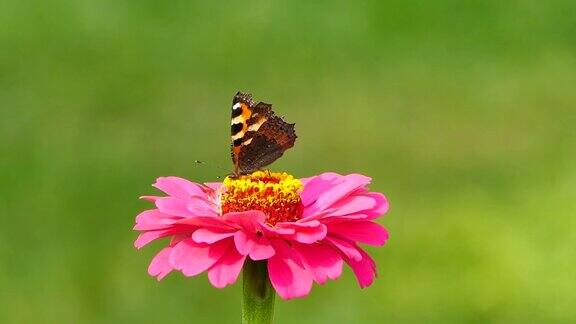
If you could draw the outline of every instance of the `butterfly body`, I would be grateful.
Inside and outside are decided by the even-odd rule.
[[[294,124],[287,123],[282,118],[275,115],[270,104],[261,102],[255,104],[250,94],[239,92],[234,96],[232,104],[231,121],[231,152],[234,169],[233,175],[237,176],[254,172],[270,164],[282,156],[285,151],[293,146],[297,137],[294,128]]]

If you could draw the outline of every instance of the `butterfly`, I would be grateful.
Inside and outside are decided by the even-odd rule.
[[[232,103],[231,120],[231,154],[234,167],[233,175],[235,176],[252,173],[270,164],[280,158],[286,150],[294,146],[295,141],[297,137],[295,133],[294,124],[287,123],[280,117],[276,116],[272,110],[272,105],[261,102],[255,104],[250,94],[239,92],[234,96]]]

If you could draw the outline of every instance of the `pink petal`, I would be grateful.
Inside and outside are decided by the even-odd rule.
[[[316,178],[316,176],[312,176],[312,177],[301,178],[299,179],[301,183],[303,186],[303,187],[307,186],[307,185],[312,179]]]
[[[222,183],[220,182],[208,182],[210,183],[205,183],[206,186],[214,191],[218,191],[222,187]]]
[[[227,223],[232,224],[240,230],[234,235],[234,241],[239,252],[244,255],[249,255],[251,259],[256,260],[268,259],[274,254],[274,250],[267,240],[263,235],[263,226],[266,216],[263,212],[256,210],[251,211],[226,213],[222,217]]]
[[[284,229],[292,229],[296,232],[293,234],[284,235],[284,237],[298,242],[305,243],[313,243],[322,240],[326,236],[327,230],[326,226],[316,220],[314,220],[307,222],[290,222],[280,223],[276,224],[276,227],[281,230]]]
[[[329,279],[335,280],[341,275],[343,262],[342,258],[338,252],[333,248],[329,246],[318,244],[295,244],[294,247],[300,254],[305,267],[312,274],[314,281],[320,284],[324,284]]]
[[[236,232],[234,236],[234,240],[236,248],[240,254],[245,255],[249,255],[252,260],[261,260],[268,259],[274,255],[275,251],[271,245],[268,241],[266,237],[262,236],[259,237],[256,233],[248,233],[242,230]]]
[[[327,216],[320,219],[321,223],[325,224],[326,225],[334,223],[347,222],[357,220],[365,220],[370,219],[368,215],[364,214],[348,214],[350,215],[340,216]],[[305,219],[314,219],[309,217]]]
[[[192,234],[192,239],[197,243],[206,243],[211,244],[224,239],[230,237],[234,235],[234,231],[230,229],[206,228],[201,228],[197,230]]]
[[[377,205],[377,201],[371,197],[367,196],[358,196],[350,196],[343,199],[334,204],[330,209],[325,212],[330,216],[340,216],[357,213],[362,211],[367,210],[373,209]]]
[[[186,239],[190,238],[190,233],[183,233],[181,234],[176,234],[171,237],[170,244],[168,244],[172,247],[176,245],[178,243]]]
[[[140,234],[134,243],[134,246],[139,249],[153,241],[157,239],[179,233],[179,231],[177,230],[172,229],[168,229],[166,230],[148,231]]]
[[[372,284],[377,274],[376,271],[376,267],[375,263],[371,257],[362,249],[358,248],[358,249],[362,256],[362,260],[358,261],[350,259],[346,261],[352,269],[356,276],[359,284],[362,289]]]
[[[221,217],[209,216],[193,216],[187,218],[181,219],[175,222],[176,225],[184,225],[198,227],[208,227],[221,228],[232,229],[232,227],[224,221]]]
[[[382,215],[387,213],[389,209],[389,203],[385,196],[381,193],[375,192],[371,192],[366,195],[369,196],[376,201],[376,205],[372,210],[364,212],[369,216],[369,219],[374,219]]]
[[[198,198],[190,198],[185,200],[171,197],[162,197],[154,201],[159,210],[164,213],[182,217],[199,216],[217,216],[218,214],[215,207],[208,201]]]
[[[173,224],[178,217],[175,218],[174,216],[165,214],[156,209],[151,210],[147,210],[140,213],[136,218],[136,224],[134,227],[135,230],[156,230],[163,229]]]
[[[326,191],[336,184],[338,179],[343,176],[335,173],[324,173],[314,177],[306,178],[300,180],[304,186],[303,191],[301,195],[301,199],[304,206],[308,206],[314,203],[318,197],[322,194],[322,192]]]
[[[262,227],[260,225],[264,223],[266,216],[262,211],[254,210],[250,211],[240,212],[232,212],[224,214],[221,218],[227,222],[227,223],[236,225],[237,228],[241,228],[247,231],[255,233]]]
[[[148,268],[148,273],[152,276],[157,277],[158,282],[162,279],[172,271],[172,267],[170,265],[169,260],[169,256],[171,252],[172,248],[170,247],[166,247],[159,252],[152,260]]]
[[[231,241],[227,240],[218,242],[211,245],[203,244],[199,244],[190,239],[186,239],[175,245],[171,252],[169,260],[172,267],[177,270],[181,270],[185,276],[194,276],[208,269],[216,263],[225,253],[230,247]]]
[[[161,212],[175,216],[183,217],[202,216],[193,214],[187,207],[189,205],[187,200],[180,199],[172,197],[161,197],[155,201],[156,206]]]
[[[293,298],[302,297],[308,295],[312,287],[313,279],[309,272],[299,265],[292,259],[277,253],[275,256],[268,260],[268,270],[270,279],[273,286],[281,298],[287,300]]]
[[[188,201],[187,209],[191,212],[196,215],[205,216],[220,216],[216,206],[212,201],[205,199],[197,197],[191,197]]]
[[[355,241],[371,245],[380,246],[385,243],[389,236],[385,228],[379,224],[369,221],[351,221],[349,222],[345,222],[328,224],[328,230],[331,236],[337,236],[351,241]]]
[[[262,227],[263,232],[267,234],[269,236],[275,236],[277,235],[285,237],[296,233],[296,229],[294,228],[283,228],[274,226],[274,227],[264,224]]]
[[[188,180],[182,178],[176,177],[170,176],[172,177],[162,177],[158,178],[153,186],[161,190],[170,196],[183,199],[189,198],[195,196],[205,197],[206,195],[201,186]]]
[[[210,282],[214,287],[219,288],[223,288],[228,285],[235,283],[238,277],[244,263],[246,256],[240,254],[233,248],[228,250],[224,256],[213,266],[208,270],[208,277]]]
[[[147,201],[154,202],[159,198],[161,197],[155,196],[140,196],[139,199],[145,200]]]
[[[324,239],[329,242],[342,253],[348,258],[356,261],[360,261],[362,258],[362,256],[355,244],[348,242],[348,241],[329,236],[328,236]]]
[[[352,174],[345,176],[338,178],[336,183],[332,183],[321,192],[313,204],[305,208],[303,215],[305,217],[322,211],[330,207],[341,199],[346,197],[357,189],[365,186],[370,183],[371,179],[368,177],[358,174]]]

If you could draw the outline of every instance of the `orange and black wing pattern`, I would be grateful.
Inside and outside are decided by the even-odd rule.
[[[294,124],[287,123],[282,118],[275,115],[270,104],[261,102],[254,104],[251,95],[246,93],[238,92],[234,97],[232,104],[231,122],[232,158],[234,165],[234,175],[239,175],[251,173],[264,167],[270,164],[282,156],[285,151],[293,146],[297,137],[294,128]]]

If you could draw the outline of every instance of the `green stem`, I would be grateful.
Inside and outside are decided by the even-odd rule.
[[[274,306],[275,292],[269,280],[267,268],[267,261],[253,261],[247,258],[243,271],[243,290],[242,313],[242,324],[268,324],[272,323],[274,310]]]

